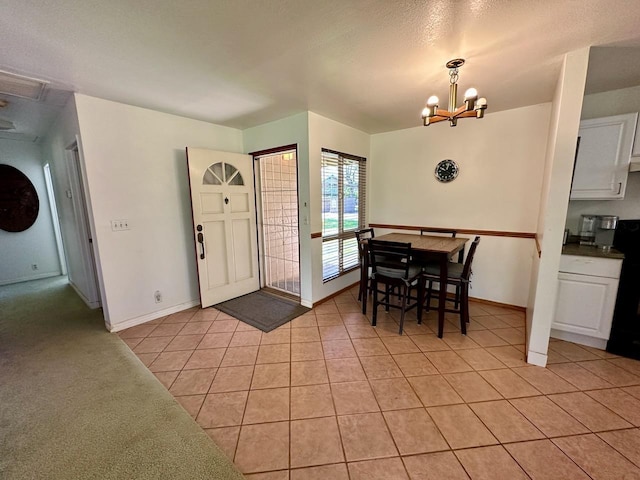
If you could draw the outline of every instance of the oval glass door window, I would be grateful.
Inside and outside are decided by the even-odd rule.
[[[229,185],[243,186],[244,182],[242,176],[236,167],[231,164],[223,162],[219,162],[211,165],[208,167],[203,176],[203,185],[222,185],[224,184]]]
[[[20,232],[26,230],[32,226],[37,218],[39,210],[39,199],[35,188],[27,176],[15,167],[4,164],[0,164],[0,229],[10,232]]]

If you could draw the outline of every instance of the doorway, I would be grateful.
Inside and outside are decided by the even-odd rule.
[[[58,212],[55,197],[50,164],[46,163],[43,167],[46,189],[49,202],[50,210],[56,243],[56,245],[61,274],[65,276],[67,275],[67,264],[65,256],[61,230],[60,225]]]
[[[88,305],[91,309],[101,307],[101,303],[95,255],[93,248],[93,236],[90,228],[87,199],[82,173],[79,147],[77,141],[67,147],[67,175],[70,189],[66,193],[72,204],[76,237],[75,242],[79,248],[78,254],[81,260],[79,266],[81,271],[75,272],[69,271],[69,282]]]
[[[297,153],[295,145],[264,152],[254,153],[256,182],[256,201],[259,213],[258,228],[261,264],[261,286],[299,298],[300,294],[300,266],[298,210]]]

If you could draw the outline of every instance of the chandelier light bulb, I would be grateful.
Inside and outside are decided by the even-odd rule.
[[[479,107],[484,107],[487,105],[487,101],[486,98],[482,97],[478,99],[476,103],[478,106]]]
[[[422,111],[422,118],[429,116],[430,109],[427,107],[425,107]]]
[[[437,96],[433,95],[429,97],[427,101],[427,105],[431,107],[438,105],[439,101],[439,99]]]
[[[465,98],[464,96],[465,101],[477,99],[478,93],[476,89],[472,87],[472,88],[467,89],[465,93]]]

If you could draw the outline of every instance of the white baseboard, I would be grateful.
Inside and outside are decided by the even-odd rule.
[[[76,293],[90,309],[95,309],[100,307],[101,306],[100,302],[91,302],[77,286],[70,280],[69,281],[69,285],[73,288]]]
[[[142,324],[155,319],[159,318],[191,308],[200,304],[200,300],[196,300],[187,302],[170,307],[165,309],[140,316],[130,319],[108,326],[109,331],[113,333],[135,326]]]
[[[532,351],[529,351],[527,355],[527,363],[535,365],[542,367],[545,367],[547,363],[547,355]]]
[[[603,339],[575,333],[555,329],[551,329],[550,337],[567,341],[603,350],[605,350],[607,343],[607,339]]]
[[[305,307],[309,308],[313,308],[313,302],[312,302],[308,300],[301,299],[300,304]]]
[[[62,275],[59,270],[55,272],[50,272],[42,273],[6,280],[0,281],[0,286],[8,285],[30,281],[53,277]]]

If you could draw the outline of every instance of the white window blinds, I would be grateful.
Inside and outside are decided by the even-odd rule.
[[[322,149],[322,213],[323,227],[322,231],[323,245],[323,281],[331,280],[352,269],[357,268],[359,264],[358,251],[355,235],[355,231],[364,227],[365,221],[366,162],[364,158],[324,149]]]

